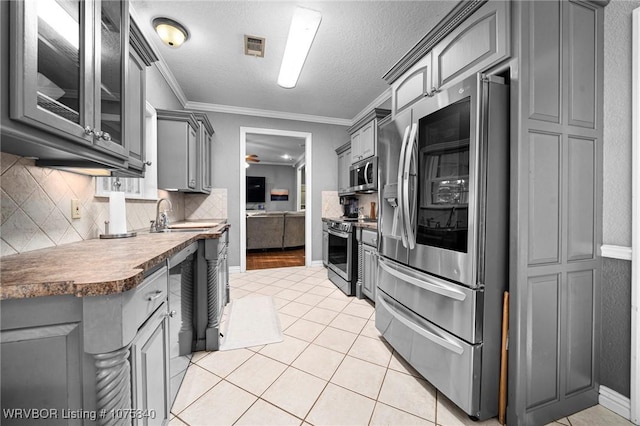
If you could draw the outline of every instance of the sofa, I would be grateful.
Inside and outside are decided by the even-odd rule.
[[[304,246],[305,242],[305,212],[275,212],[269,212],[251,213],[247,214],[246,223],[246,248],[249,250],[262,249],[281,249]]]

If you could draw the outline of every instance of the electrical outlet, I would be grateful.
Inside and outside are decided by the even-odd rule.
[[[77,219],[81,218],[80,203],[81,202],[77,199],[71,199],[71,215],[72,219]]]

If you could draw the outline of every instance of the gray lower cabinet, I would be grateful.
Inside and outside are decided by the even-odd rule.
[[[326,222],[323,222],[323,231],[322,236],[323,234],[322,247],[322,261],[324,266],[327,267],[328,265],[328,247],[329,243],[328,230],[328,226]]]
[[[132,419],[132,425],[161,425],[169,416],[170,405],[169,380],[170,376],[169,367],[168,317],[166,313],[167,308],[166,303],[158,308],[139,330],[131,346],[130,354],[131,358],[132,396],[132,408],[135,414]]]
[[[377,286],[377,268],[378,264],[377,249],[364,243],[362,247],[363,253],[363,266],[362,289],[362,293],[368,298],[373,301],[375,301],[376,290]]]
[[[41,424],[53,425],[82,424],[82,420],[70,420],[63,418],[63,408],[71,412],[76,412],[86,407],[82,383],[83,369],[88,367],[91,372],[91,362],[87,362],[82,346],[82,306],[81,299],[71,296],[56,296],[52,297],[2,301],[0,341],[0,397],[3,411],[0,422],[4,425],[26,425],[34,423],[33,415],[42,415]],[[51,410],[52,415],[47,415],[45,410]]]
[[[33,424],[37,415],[48,424],[84,424],[96,420],[101,424],[161,424],[169,420],[169,358],[167,316],[168,275],[166,264],[149,274],[140,285],[129,291],[103,296],[76,297],[72,295],[3,300],[2,304],[0,337],[1,391],[2,407],[10,410],[2,413],[2,425]],[[105,416],[101,419],[97,418],[101,413]]]
[[[358,280],[356,286],[356,297],[361,298],[366,297],[375,303],[375,299],[377,286],[378,268],[377,240],[377,232],[372,230],[362,228],[357,230],[358,250]]]

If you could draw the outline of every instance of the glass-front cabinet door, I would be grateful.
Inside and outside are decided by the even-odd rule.
[[[129,58],[128,43],[122,29],[129,29],[128,10],[127,2],[105,0],[107,1],[96,2],[95,8],[97,16],[95,30],[96,44],[99,48],[95,66],[96,92],[95,112],[96,134],[96,143],[105,148],[122,154],[126,153],[123,141],[123,114],[125,78],[124,68],[124,60]]]
[[[123,41],[128,39],[128,32],[123,33],[121,28],[128,28],[128,1],[110,1],[100,2],[72,0],[31,0],[11,2],[11,118],[18,120],[79,143],[100,146],[110,153],[123,158],[121,130],[122,124],[122,76],[124,72],[122,58],[127,48]]]

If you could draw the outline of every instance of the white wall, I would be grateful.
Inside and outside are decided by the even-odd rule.
[[[247,203],[247,209],[256,208],[258,204],[264,204],[266,211],[296,211],[296,170],[293,166],[279,165],[272,165],[252,164],[246,170],[246,176],[256,176],[265,177],[266,188],[265,203]],[[270,192],[273,189],[287,189],[289,192],[289,199],[286,201],[271,201]]]
[[[640,0],[613,0],[605,9],[604,60],[604,141],[603,224],[603,243],[631,247],[631,40],[632,30],[631,11],[640,6]]]

